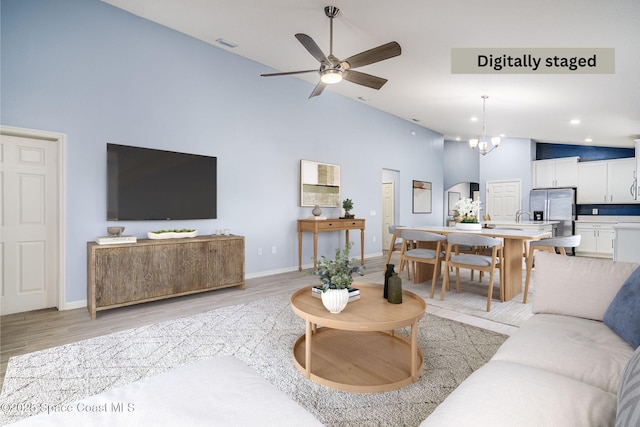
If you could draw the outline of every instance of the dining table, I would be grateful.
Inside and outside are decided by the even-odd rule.
[[[424,231],[444,235],[455,233],[481,234],[487,236],[501,238],[503,241],[504,262],[503,266],[504,272],[504,302],[513,298],[521,292],[523,288],[523,264],[524,248],[528,247],[528,242],[553,236],[552,233],[538,230],[527,230],[504,228],[482,228],[476,231],[458,229],[454,226],[426,226],[397,227],[397,231],[405,229]],[[429,264],[421,263],[417,265],[414,282],[423,282],[431,279],[434,266]]]

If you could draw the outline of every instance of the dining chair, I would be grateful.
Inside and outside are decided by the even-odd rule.
[[[500,296],[500,300],[504,301],[503,256],[503,242],[500,238],[485,236],[477,234],[456,233],[448,234],[445,260],[446,272],[443,282],[441,293],[441,300],[444,300],[445,290],[449,287],[450,281],[449,273],[450,267],[456,269],[456,292],[460,291],[459,269],[463,268],[471,270],[478,270],[481,272],[488,272],[490,276],[488,287],[487,307],[486,312],[490,311],[491,303],[493,295],[493,287],[495,276],[495,270],[499,269]],[[491,255],[480,253],[460,253],[460,246],[483,247]],[[431,298],[434,293],[432,288]]]
[[[401,251],[401,264],[413,265],[414,283],[417,283],[416,267],[416,263],[424,263],[433,265],[432,288],[431,292],[433,293],[438,276],[439,278],[441,264],[444,260],[444,246],[447,240],[446,236],[430,232],[415,230],[401,230],[401,236],[403,240]],[[410,266],[407,270],[408,279],[411,279]],[[419,247],[421,246],[432,246],[433,248]]]
[[[546,250],[552,253],[558,253],[566,256],[566,247],[573,248],[579,246],[581,239],[581,235],[572,235],[570,236],[565,236],[545,238],[539,240],[531,241],[529,244],[529,248],[527,257],[525,287],[523,299],[523,303],[526,304],[527,300],[531,274],[534,262],[534,254],[535,250]]]
[[[405,227],[401,225],[389,225],[388,230],[390,235],[392,235],[388,251],[388,255],[386,260],[386,264],[389,264],[393,252],[401,252],[402,246],[402,241],[398,242],[398,238],[401,240],[400,230],[397,230],[397,228]]]

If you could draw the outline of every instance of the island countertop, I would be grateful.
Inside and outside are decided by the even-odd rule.
[[[522,220],[518,222],[514,220],[490,220],[481,222],[486,225],[493,226],[503,226],[514,227],[521,226],[525,227],[540,226],[544,226],[558,224],[561,222],[559,221],[544,221]]]

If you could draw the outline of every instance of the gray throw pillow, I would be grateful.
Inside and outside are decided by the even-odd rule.
[[[640,266],[629,276],[616,295],[605,313],[603,320],[605,324],[615,332],[635,349],[640,346]]]
[[[631,359],[626,366],[621,377],[617,397],[617,414],[615,427],[635,427],[640,426],[640,346],[634,353]]]

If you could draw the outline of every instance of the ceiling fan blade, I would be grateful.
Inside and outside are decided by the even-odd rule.
[[[261,74],[261,76],[265,77],[276,76],[290,75],[306,73],[314,72],[318,72],[317,68],[312,70],[293,71],[287,72],[269,73],[265,74]]]
[[[378,90],[388,81],[386,79],[368,74],[353,70],[345,70],[342,75],[344,79],[353,83],[369,87]]]
[[[309,99],[316,96],[320,95],[323,91],[326,85],[326,84],[321,81],[319,81],[312,92],[309,97]]]
[[[401,48],[399,44],[394,41],[371,49],[352,56],[342,61],[348,63],[348,68],[355,68],[360,67],[384,60],[397,56],[401,54]]]
[[[309,52],[313,56],[321,63],[330,63],[326,56],[311,37],[303,33],[299,33],[294,35],[300,42]]]

